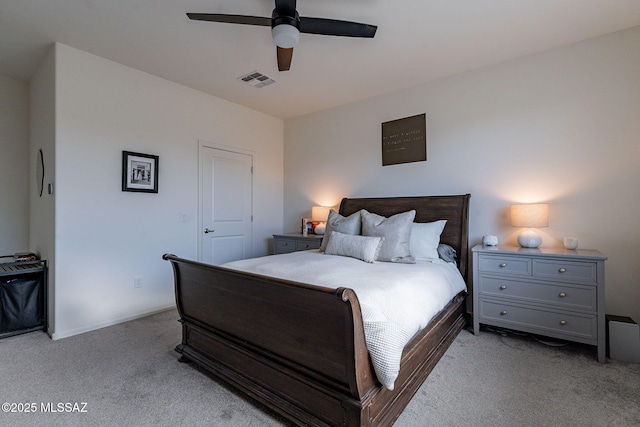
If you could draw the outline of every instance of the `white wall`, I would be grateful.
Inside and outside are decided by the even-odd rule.
[[[193,259],[197,257],[198,140],[254,151],[254,255],[267,255],[271,233],[282,231],[283,199],[283,121],[60,44],[56,44],[56,122],[55,231],[56,253],[55,278],[55,338],[59,338],[121,321],[173,305],[174,301],[173,278],[170,264],[160,258],[166,252]],[[159,155],[159,194],[121,192],[121,163],[123,150]],[[143,288],[134,288],[134,276],[142,277]],[[189,223],[180,222],[182,212],[188,213]]]
[[[29,227],[28,211],[29,207],[29,120],[29,86],[25,83],[0,75],[0,256],[8,255],[28,249]]]
[[[285,126],[285,231],[296,231],[301,217],[309,215],[312,204],[336,205],[343,196],[359,197],[471,193],[470,238],[471,245],[480,243],[482,234],[497,234],[501,242],[515,244],[515,229],[509,225],[508,206],[514,202],[548,202],[550,206],[550,227],[543,229],[543,246],[561,246],[562,236],[577,236],[581,247],[598,249],[609,257],[606,266],[606,295],[607,313],[630,316],[640,322],[640,249],[640,191],[640,26],[633,29],[597,38],[383,96],[286,121]],[[381,167],[381,122],[427,113],[428,162]]]

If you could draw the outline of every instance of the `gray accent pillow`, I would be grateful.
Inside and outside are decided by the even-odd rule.
[[[384,237],[368,237],[357,235],[350,235],[341,233],[336,231],[332,231],[329,237],[328,243],[325,252],[328,255],[340,255],[355,258],[369,263],[373,263],[377,259]]]
[[[447,262],[457,263],[457,254],[455,249],[449,245],[441,243],[438,246],[437,251],[440,258]]]
[[[394,215],[388,218],[369,212],[365,210],[361,210],[362,224],[362,235],[384,237],[378,260],[380,261],[406,263],[415,263],[415,259],[411,256],[410,245],[411,230],[416,211],[414,210]]]
[[[319,251],[321,252],[325,251],[332,231],[337,231],[344,234],[355,235],[361,235],[361,216],[359,211],[350,215],[346,218],[335,211],[336,210],[331,209],[326,224],[325,234],[324,236]]]

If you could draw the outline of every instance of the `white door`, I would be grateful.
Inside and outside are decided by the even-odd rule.
[[[251,155],[205,146],[201,146],[200,153],[200,177],[201,181],[200,192],[201,217],[200,261],[217,265],[231,261],[252,257],[252,167],[253,159]]]

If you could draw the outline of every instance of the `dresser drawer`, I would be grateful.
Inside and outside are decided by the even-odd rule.
[[[579,339],[583,342],[588,341],[597,341],[597,315],[582,315],[575,313],[564,313],[522,306],[499,301],[492,301],[480,299],[479,303],[480,315],[480,321],[486,320],[491,324],[544,335],[557,336],[566,336]]]
[[[275,240],[275,253],[280,254],[292,252],[296,251],[296,241],[293,239],[283,239],[279,238]]]
[[[492,296],[499,298],[510,298],[542,304],[552,304],[560,307],[592,311],[597,311],[597,290],[595,286],[583,286],[540,282],[520,280],[511,278],[490,277],[480,276],[479,291],[480,295]]]
[[[481,255],[479,258],[479,271],[503,274],[516,275],[531,275],[531,260],[527,258],[504,256],[495,256]]]
[[[297,251],[307,250],[314,249],[319,249],[321,244],[322,239],[314,239],[316,240],[306,241],[297,241],[295,242]]]
[[[558,280],[563,282],[582,283],[586,283],[593,284],[597,283],[597,268],[596,263],[588,262],[578,262],[558,260],[545,260],[533,259],[533,276],[541,278]]]

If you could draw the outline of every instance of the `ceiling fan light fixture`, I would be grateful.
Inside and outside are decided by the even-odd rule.
[[[274,0],[275,5],[270,18],[266,17],[209,13],[187,13],[188,18],[193,20],[262,26],[270,26],[272,30],[272,38],[277,47],[276,52],[278,71],[286,71],[290,69],[293,53],[293,49],[299,42],[300,33],[348,37],[373,38],[376,32],[377,26],[354,22],[323,18],[315,18],[311,17],[301,18],[296,10],[296,0]]]
[[[296,46],[299,40],[300,33],[297,27],[288,24],[280,24],[272,27],[272,36],[275,44],[279,47],[288,49]]]

